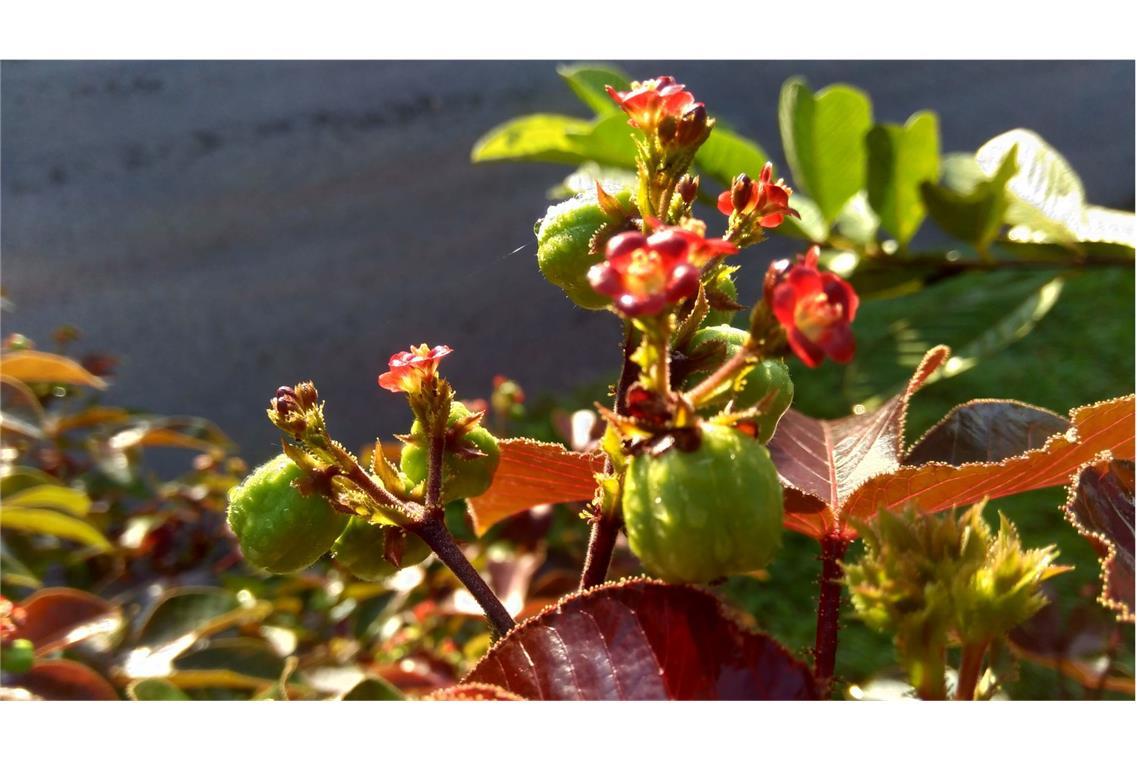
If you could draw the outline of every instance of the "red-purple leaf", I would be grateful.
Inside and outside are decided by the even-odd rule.
[[[38,662],[28,671],[6,682],[5,686],[24,689],[40,699],[49,700],[117,700],[119,697],[113,686],[95,671],[83,664],[69,660],[47,660]]]
[[[527,700],[577,700],[816,699],[817,693],[809,669],[768,636],[747,630],[726,615],[717,597],[693,587],[673,585],[646,579],[633,579],[604,585],[563,598],[557,605],[519,625],[495,645],[464,680],[464,684],[479,683],[502,687]]]
[[[593,475],[602,471],[605,459],[601,453],[582,453],[569,451],[559,444],[544,443],[522,438],[500,441],[500,459],[490,489],[482,495],[468,500],[476,531],[480,536],[498,521],[541,504],[592,500],[597,484]]]
[[[924,512],[936,512],[977,501],[1065,483],[1076,469],[1105,449],[1122,459],[1134,456],[1135,397],[1130,396],[1072,410],[1068,423],[1052,413],[1016,402],[1000,401],[973,402],[956,408],[906,453],[903,431],[908,400],[950,354],[944,346],[928,351],[905,390],[874,412],[830,421],[813,419],[791,411],[784,416],[769,447],[785,488],[785,525],[817,539],[836,531],[851,539],[856,535],[847,522],[852,518],[867,520],[883,509],[897,509],[909,503]]]
[[[1102,591],[1099,600],[1104,606],[1116,612],[1119,620],[1135,622],[1135,468],[1133,460],[1115,460],[1107,455],[1090,462],[1074,476],[1067,501],[1062,508],[1068,520],[1096,549],[1101,558]]]
[[[14,636],[32,641],[37,655],[41,656],[66,647],[95,635],[111,633],[122,624],[122,610],[97,596],[72,588],[50,588],[38,591],[21,604],[26,616]]]
[[[522,697],[495,685],[476,683],[467,683],[439,690],[422,698],[427,701],[522,701]]]

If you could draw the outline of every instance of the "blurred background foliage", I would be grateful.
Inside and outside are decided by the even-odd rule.
[[[3,352],[2,575],[5,634],[31,642],[30,649],[4,648],[4,697],[259,698],[386,699],[421,693],[453,682],[490,644],[477,607],[441,566],[430,560],[375,583],[355,579],[330,559],[291,577],[265,577],[244,566],[224,523],[225,492],[248,469],[225,434],[206,419],[148,414],[102,401],[113,357],[75,354],[77,330],[64,328],[44,352],[23,335],[9,334]],[[796,407],[815,416],[839,416],[889,395],[930,345],[949,343],[959,362],[915,397],[907,424],[912,435],[939,420],[953,405],[975,398],[1014,398],[1057,411],[1134,391],[1134,253],[1131,215],[1087,204],[1079,178],[1061,156],[1032,131],[1014,130],[985,141],[974,153],[942,153],[937,114],[919,111],[904,124],[878,124],[869,94],[844,84],[815,90],[799,78],[788,81],[770,107],[779,122],[783,156],[749,140],[750,124],[719,125],[697,159],[707,198],[742,170],[754,175],[767,159],[791,182],[802,218],[775,231],[800,246],[821,243],[827,265],[854,281],[864,300],[855,327],[861,350],[854,364],[811,371],[795,365]],[[1023,638],[1053,642],[1057,651],[1024,661],[1010,696],[1052,698],[1109,695],[1098,676],[1134,673],[1131,627],[1123,637],[1096,603],[1096,553],[1063,521],[1061,488],[1003,499],[997,506],[1017,523],[1027,546],[1055,543],[1076,571],[1051,581],[1058,604]],[[569,176],[549,193],[552,199],[587,189],[595,176],[621,181],[633,163],[629,129],[599,87],[629,83],[625,75],[603,66],[565,67],[558,72],[595,116],[586,118],[549,114],[521,117],[492,130],[473,149],[474,160],[566,163]],[[462,504],[449,506],[449,524],[514,614],[529,614],[575,587],[587,533],[574,507],[549,507],[506,521],[477,543]],[[762,576],[734,578],[718,589],[791,649],[806,654],[814,637],[817,567],[816,543],[790,533],[778,558]],[[606,397],[607,378],[571,393],[496,404],[494,390],[488,395],[498,432],[574,442],[570,414]],[[891,643],[847,616],[840,637],[838,675],[853,684],[891,672]],[[1062,664],[1102,662],[1091,683],[1061,675]],[[635,559],[620,550],[610,577],[640,572]],[[536,210],[512,209],[524,231]],[[770,259],[764,245],[743,255]]]

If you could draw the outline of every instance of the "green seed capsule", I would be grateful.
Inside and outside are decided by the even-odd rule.
[[[622,507],[631,549],[649,572],[671,582],[706,582],[722,577],[761,569],[773,558],[781,543],[783,514],[782,489],[766,448],[732,428],[704,424],[699,449],[688,453],[675,447],[656,457],[644,453],[633,458],[625,477]]]
[[[443,489],[442,498],[446,502],[480,495],[489,488],[499,460],[499,448],[495,437],[481,425],[477,425],[460,439],[463,445],[472,446],[482,452],[484,456],[471,459],[465,459],[456,454],[445,451],[443,462]],[[422,425],[418,421],[413,424],[410,434],[413,442],[405,444],[401,452],[400,466],[403,473],[414,483],[420,483],[427,478],[428,452]],[[460,402],[452,402],[448,422],[449,426],[469,416],[471,412]]]
[[[766,443],[770,440],[780,419],[791,405],[794,393],[794,387],[786,365],[782,359],[764,359],[756,364],[747,374],[745,387],[740,390],[735,399],[735,408],[741,410],[757,404],[771,391],[775,390],[775,397],[770,401],[768,412],[757,418],[759,442]],[[703,328],[695,333],[690,344],[693,348],[709,341],[718,340],[727,344],[726,359],[736,354],[748,339],[748,332],[725,325]],[[701,371],[687,378],[685,384],[686,389],[692,389],[710,373]],[[727,397],[713,399],[718,403],[727,402]]]
[[[242,553],[249,564],[274,573],[286,573],[300,570],[310,565],[327,552],[348,523],[348,516],[333,509],[322,496],[303,496],[291,483],[302,475],[302,470],[285,455],[281,454],[253,471],[242,483],[231,489],[228,495],[228,523],[238,539]]]
[[[552,283],[562,289],[576,305],[593,310],[604,309],[611,303],[611,299],[596,292],[587,281],[587,273],[591,266],[604,260],[603,252],[591,252],[590,240],[609,220],[598,204],[594,193],[585,193],[551,207],[536,229],[538,248],[538,264],[543,275]],[[627,189],[612,194],[624,204],[631,196]]]
[[[368,581],[378,581],[393,575],[398,569],[419,563],[429,555],[430,549],[418,536],[404,532],[404,545],[399,568],[389,562],[385,555],[389,534],[401,531],[397,527],[388,525],[382,526],[373,525],[361,518],[352,517],[332,548],[333,557],[346,569],[358,578]]]

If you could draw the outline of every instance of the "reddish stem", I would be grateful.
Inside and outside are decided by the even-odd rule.
[[[814,675],[822,695],[829,694],[834,673],[838,640],[839,617],[843,571],[841,563],[851,542],[837,530],[824,536],[821,540],[821,573],[819,585],[816,640],[814,650]]]
[[[978,680],[981,674],[984,657],[989,645],[989,641],[980,643],[967,645],[963,647],[958,676],[958,681],[955,699],[962,701],[973,701],[976,690]]]
[[[593,523],[579,587],[584,590],[600,584],[605,581],[622,521],[620,510],[613,514],[602,512]],[[630,358],[636,344],[635,331],[627,322],[623,351],[623,366],[615,390],[614,412],[618,414],[625,413],[625,396],[628,389],[637,377],[639,368]],[[613,474],[613,463],[607,459],[606,466],[606,474]]]

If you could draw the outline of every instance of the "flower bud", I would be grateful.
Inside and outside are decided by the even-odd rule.
[[[699,178],[686,173],[678,182],[676,186],[676,192],[683,202],[687,205],[691,205],[695,200],[699,191]]]

